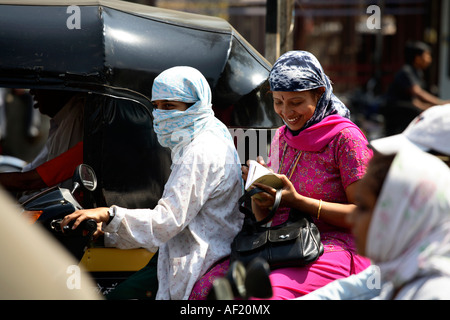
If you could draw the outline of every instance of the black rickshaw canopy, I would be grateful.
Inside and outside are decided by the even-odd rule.
[[[170,155],[158,143],[152,127],[151,108],[151,89],[154,78],[162,71],[173,66],[183,65],[195,67],[204,74],[212,89],[213,107],[217,117],[230,127],[249,128],[272,128],[279,125],[280,121],[274,112],[268,90],[267,79],[271,66],[228,22],[219,18],[186,13],[115,0],[46,0],[22,0],[14,1],[0,0],[0,87],[58,89],[84,92],[89,95],[85,106],[84,141],[84,162],[92,166],[98,177],[98,189],[93,200],[97,206],[115,204],[130,207],[153,207],[161,196],[164,184],[170,172]]]
[[[145,100],[150,100],[152,81],[156,75],[167,68],[178,65],[187,65],[197,68],[205,75],[213,90],[213,104],[218,113],[230,114],[224,110],[233,105],[233,115],[227,125],[269,127],[273,124],[261,111],[271,113],[271,106],[266,106],[266,97],[260,97],[255,90],[264,84],[271,66],[255,49],[250,46],[228,22],[219,18],[158,8],[118,0],[44,1],[35,0],[0,1],[0,82],[0,86],[46,86],[110,92],[133,95]],[[246,111],[236,109],[238,101],[245,96],[252,101],[246,101]]]

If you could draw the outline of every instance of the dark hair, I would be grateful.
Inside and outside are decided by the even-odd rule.
[[[321,97],[325,92],[326,89],[323,87],[317,87],[319,88],[312,89],[310,90],[312,95],[313,95],[314,99],[315,97],[316,103],[317,103]]]
[[[411,64],[412,65],[416,56],[420,55],[427,51],[431,52],[431,47],[427,44],[423,42],[418,41],[414,41],[414,42],[410,41],[409,43],[408,41],[405,47],[405,60],[407,64]]]
[[[396,155],[384,155],[374,150],[373,152],[373,156],[369,162],[366,174],[366,178],[370,183],[372,189],[376,197],[378,198],[381,192],[383,185],[392,163]]]

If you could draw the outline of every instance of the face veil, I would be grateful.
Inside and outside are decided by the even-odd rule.
[[[172,149],[172,158],[177,155],[181,155],[183,147],[187,145],[199,134],[207,130],[214,134],[231,140],[231,136],[226,126],[215,117],[212,109],[211,100],[211,89],[205,77],[197,70],[191,67],[180,66],[171,68],[164,71],[155,78],[152,89],[152,101],[160,100],[179,101],[186,103],[194,104],[184,111],[176,110],[164,110],[154,109],[152,113],[154,130],[161,145]]]

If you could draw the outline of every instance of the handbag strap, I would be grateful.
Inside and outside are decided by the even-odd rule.
[[[268,215],[263,219],[254,223],[258,226],[263,225],[267,223],[272,220],[281,202],[281,199],[282,189],[279,189],[276,191],[274,204],[272,207]],[[260,188],[254,188],[244,194],[239,200],[240,210],[244,214],[253,216],[253,212],[244,206],[242,204],[248,199],[252,196],[258,193],[265,192],[267,192]]]

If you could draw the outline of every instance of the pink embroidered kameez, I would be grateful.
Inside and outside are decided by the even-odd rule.
[[[291,180],[298,193],[305,196],[326,201],[341,203],[347,203],[345,188],[363,177],[367,164],[372,154],[371,150],[367,148],[367,140],[361,132],[354,127],[347,127],[335,134],[326,145],[317,151],[302,151],[297,165],[294,169]],[[283,268],[272,271],[270,276],[274,293],[272,299],[290,299],[298,297],[313,291],[336,279],[346,277],[364,270],[370,264],[369,260],[356,254],[353,237],[350,230],[339,228],[313,218],[321,233],[321,238],[324,245],[324,254],[314,263],[307,267],[299,268]],[[276,172],[286,174],[298,154],[299,150],[287,144],[286,150],[283,149],[286,144],[285,126],[278,129],[271,145],[271,153],[268,165]],[[273,225],[281,223],[288,217],[289,208],[280,208],[273,221]],[[281,170],[277,167],[282,163]],[[281,160],[284,152],[284,161]]]

